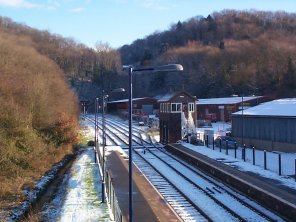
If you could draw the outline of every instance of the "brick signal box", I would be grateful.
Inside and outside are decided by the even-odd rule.
[[[195,127],[196,119],[196,97],[191,95],[186,92],[178,92],[180,93],[175,93],[162,96],[158,99],[159,105],[159,111],[160,125],[159,123],[160,131],[160,142],[165,144],[170,143],[174,143],[184,138],[184,128],[190,121]]]

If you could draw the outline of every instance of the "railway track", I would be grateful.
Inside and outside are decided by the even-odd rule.
[[[133,147],[137,147],[137,149],[133,148],[134,158],[134,162],[143,173],[175,211],[184,221],[277,221],[284,221],[273,213],[249,199],[201,172],[196,168],[176,157],[164,151],[161,146],[152,142],[151,137],[142,138],[143,130],[134,127],[133,132]],[[107,125],[106,129],[109,139],[115,144],[127,149],[128,141],[128,127],[121,122],[110,120],[105,121]]]

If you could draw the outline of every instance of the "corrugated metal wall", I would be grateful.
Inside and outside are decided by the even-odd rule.
[[[276,142],[291,143],[296,144],[296,118],[290,118],[268,117],[256,117],[244,116],[244,118],[241,116],[232,116],[232,137],[242,137],[242,132],[244,138],[267,140]],[[242,128],[242,121],[244,126],[242,130]]]

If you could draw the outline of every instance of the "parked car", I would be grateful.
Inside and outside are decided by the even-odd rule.
[[[145,123],[141,121],[137,124],[140,126],[144,126],[145,124]]]
[[[227,136],[219,136],[214,140],[215,146],[219,147],[220,145],[220,140],[221,142],[221,146],[222,148],[226,148],[226,144],[228,141],[228,148],[235,148],[235,144],[237,144],[236,140],[234,138]]]

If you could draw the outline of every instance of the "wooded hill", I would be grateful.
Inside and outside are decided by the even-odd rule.
[[[283,12],[240,11],[226,10],[221,12],[215,12],[206,18],[198,16],[191,18],[184,22],[179,22],[171,26],[169,30],[162,32],[156,32],[143,39],[138,39],[131,44],[121,47],[120,51],[123,64],[138,64],[143,65],[152,64],[179,63],[184,66],[184,72],[180,75],[175,74],[162,76],[161,74],[140,77],[136,77],[135,92],[138,96],[153,95],[166,92],[170,90],[177,90],[184,89],[200,98],[229,96],[233,94],[256,95],[269,95],[277,97],[296,97],[296,14],[290,14]]]
[[[65,38],[59,35],[51,33],[47,31],[41,31],[30,27],[26,25],[17,23],[6,17],[0,17],[0,32],[20,36],[30,39],[32,47],[39,53],[47,57],[56,63],[60,67],[69,83],[77,90],[78,96],[82,99],[88,99],[92,101],[98,95],[103,87],[107,91],[116,87],[117,82],[122,82],[118,76],[118,75],[121,70],[120,56],[118,52],[110,47],[107,43],[98,42],[94,50],[70,38]],[[91,96],[87,95],[94,93],[89,90],[90,87],[97,92]]]
[[[3,28],[3,20],[1,20],[0,39],[0,156],[0,176],[1,180],[0,193],[0,210],[10,207],[19,202],[23,197],[22,189],[30,187],[55,163],[59,161],[67,154],[72,152],[72,145],[78,143],[78,103],[77,96],[70,88],[60,68],[52,60],[38,52],[36,45],[31,36],[22,34],[16,30],[14,32],[9,32]]]
[[[93,101],[100,93],[103,88],[107,91],[119,87],[127,87],[127,75],[122,75],[121,64],[128,64],[145,66],[169,63],[181,63],[184,67],[184,71],[181,75],[177,73],[154,74],[146,73],[134,76],[134,96],[153,96],[166,93],[171,90],[185,90],[200,98],[228,96],[234,94],[253,95],[270,95],[276,97],[296,97],[296,91],[296,49],[296,15],[282,12],[243,11],[224,10],[226,11],[216,12],[206,17],[196,16],[185,21],[174,24],[166,31],[153,33],[145,38],[136,40],[130,45],[125,45],[117,50],[113,49],[106,44],[99,43],[94,50],[71,39],[52,34],[47,31],[41,31],[15,23],[7,18],[0,18],[0,28],[9,33],[26,36],[32,40],[32,45],[38,52],[54,61],[63,71],[70,84],[76,89],[81,99],[86,99]]]

